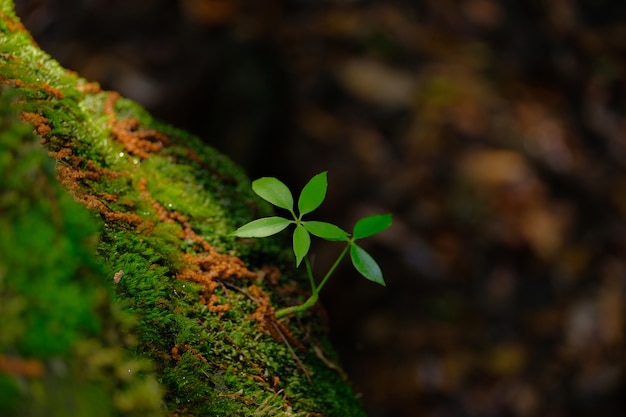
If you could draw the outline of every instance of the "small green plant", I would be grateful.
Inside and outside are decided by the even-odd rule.
[[[366,278],[381,285],[385,285],[381,269],[374,259],[356,243],[357,240],[377,234],[390,226],[392,221],[391,214],[373,215],[360,219],[355,225],[351,235],[337,226],[328,222],[303,220],[303,216],[310,213],[319,207],[326,197],[327,185],[327,172],[323,172],[312,177],[302,190],[298,200],[298,216],[294,210],[294,202],[292,194],[286,185],[274,177],[264,177],[253,181],[252,188],[255,193],[268,202],[291,213],[291,219],[275,216],[258,219],[243,225],[231,234],[238,237],[259,238],[270,236],[280,232],[292,224],[296,225],[293,234],[293,250],[298,268],[304,260],[312,291],[312,295],[302,304],[277,310],[275,315],[279,318],[295,313],[303,311],[313,306],[317,301],[321,290],[349,250],[352,262],[356,270]],[[308,255],[311,242],[311,235],[330,241],[341,241],[347,244],[318,285],[314,278],[310,261]]]

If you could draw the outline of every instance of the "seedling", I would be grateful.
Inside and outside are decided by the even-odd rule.
[[[375,215],[362,218],[355,224],[352,235],[332,223],[317,221],[304,221],[303,216],[309,214],[320,206],[326,197],[327,185],[327,172],[323,172],[312,177],[302,190],[298,199],[298,215],[294,210],[294,202],[292,194],[286,185],[274,177],[264,177],[253,181],[252,188],[255,193],[268,202],[291,213],[291,219],[277,216],[267,217],[255,220],[240,227],[230,234],[238,237],[251,238],[260,238],[270,236],[282,231],[291,225],[295,225],[293,236],[293,249],[297,268],[304,261],[312,292],[311,296],[302,304],[281,309],[275,312],[278,318],[306,310],[314,305],[318,301],[319,293],[348,252],[355,268],[363,277],[384,286],[385,282],[379,265],[356,241],[376,234],[388,228],[392,222],[391,214]],[[311,235],[330,241],[344,242],[346,245],[336,260],[318,284],[314,278],[308,254],[311,242]]]

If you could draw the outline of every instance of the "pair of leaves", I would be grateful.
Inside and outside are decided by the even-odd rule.
[[[255,180],[252,184],[252,188],[254,192],[267,201],[276,206],[290,211],[295,218],[293,197],[287,186],[279,180],[273,177],[265,177]],[[301,219],[303,215],[310,213],[319,207],[325,198],[327,187],[327,171],[316,175],[306,184],[301,193],[298,200],[298,207],[299,215],[296,219]]]
[[[309,251],[311,242],[311,234],[320,238],[333,241],[346,241],[350,246],[350,254],[352,262],[356,270],[370,280],[385,286],[380,267],[368,253],[355,243],[355,240],[367,237],[378,233],[391,225],[391,214],[370,216],[362,219],[356,223],[352,236],[334,224],[318,221],[303,221],[302,217],[318,208],[325,198],[327,189],[327,171],[316,175],[305,185],[298,199],[298,216],[294,210],[294,199],[288,187],[279,180],[273,177],[264,177],[254,181],[252,185],[253,191],[262,198],[274,205],[289,211],[292,215],[292,220],[277,216],[262,218],[243,225],[231,234],[239,237],[258,238],[266,237],[280,232],[292,224],[296,226],[293,235],[293,249],[298,267]]]
[[[381,285],[385,286],[382,272],[376,261],[363,249],[355,243],[356,240],[374,235],[386,229],[391,226],[392,220],[391,214],[369,216],[361,219],[355,224],[352,237],[349,241],[350,247],[350,256],[353,265],[358,272],[366,278]]]

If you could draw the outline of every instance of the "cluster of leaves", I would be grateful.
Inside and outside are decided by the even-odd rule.
[[[372,256],[356,243],[357,240],[374,235],[388,228],[392,222],[391,214],[374,215],[362,218],[355,224],[352,235],[332,223],[320,221],[304,221],[303,217],[317,209],[325,199],[327,190],[327,172],[323,171],[311,178],[301,191],[298,200],[298,215],[294,209],[294,198],[288,187],[275,177],[265,177],[255,180],[252,184],[253,191],[262,198],[275,206],[289,211],[291,219],[278,216],[267,217],[255,220],[240,227],[232,234],[238,237],[257,238],[267,237],[283,231],[291,224],[295,225],[293,233],[293,250],[297,266],[299,267],[304,259],[312,288],[312,296],[307,302],[295,308],[284,309],[277,312],[278,317],[304,310],[314,305],[322,288],[348,251],[353,265],[358,272],[367,279],[384,286],[385,283],[381,269]],[[308,255],[311,244],[311,235],[330,241],[346,242],[346,246],[319,284],[315,283]]]

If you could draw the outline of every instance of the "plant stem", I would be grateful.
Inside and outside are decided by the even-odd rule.
[[[343,259],[345,256],[350,246],[350,242],[343,250],[334,263],[328,271],[316,289],[317,293],[319,293],[329,278]]]
[[[302,304],[279,309],[275,314],[278,319],[293,314],[304,311],[315,305],[319,297],[319,293],[329,278],[338,266],[341,261],[345,256],[350,245],[350,242],[343,250],[326,274],[318,286],[316,286],[313,277],[311,266],[308,257],[305,257],[305,263],[311,284],[312,292],[311,296]]]
[[[276,318],[280,319],[280,318],[299,312],[304,311],[315,305],[318,299],[318,293],[313,293],[305,302],[299,305],[292,306],[283,308],[276,311]]]
[[[315,283],[311,265],[310,262],[309,256],[306,256],[304,260],[305,260],[305,264],[307,272],[310,282],[312,292],[315,293],[317,292],[317,288]]]

